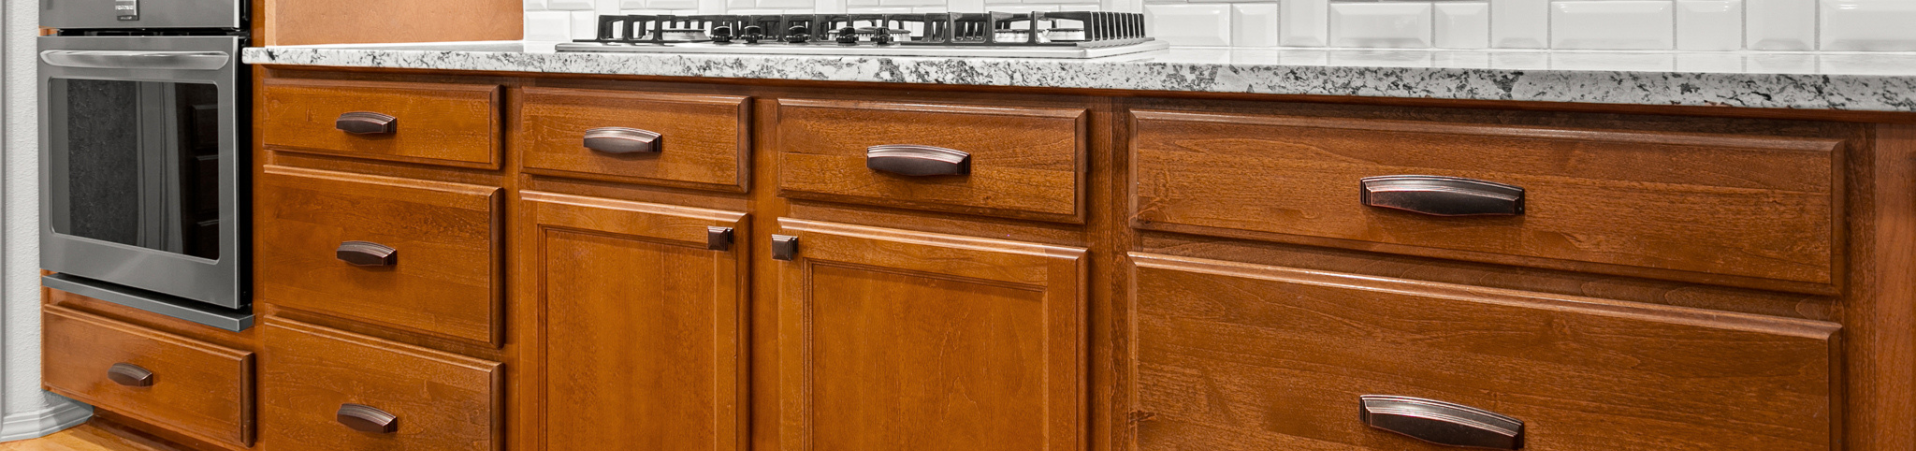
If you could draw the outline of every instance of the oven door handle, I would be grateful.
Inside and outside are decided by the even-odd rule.
[[[42,61],[54,66],[80,68],[147,69],[202,70],[216,70],[226,67],[231,58],[229,54],[222,52],[190,51],[116,51],[94,50],[47,50],[40,53]]]

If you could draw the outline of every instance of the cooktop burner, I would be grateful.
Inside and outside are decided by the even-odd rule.
[[[1145,35],[1143,14],[1081,11],[1059,12],[1038,11],[1026,13],[989,12],[985,13],[841,14],[780,15],[624,15],[599,17],[596,38],[558,45],[555,50],[567,52],[787,54],[821,54],[891,56],[965,56],[1059,58],[1090,58],[1165,49],[1168,45]]]

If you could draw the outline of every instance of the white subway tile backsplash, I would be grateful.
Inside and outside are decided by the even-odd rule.
[[[1439,48],[1456,49],[1480,49],[1489,47],[1490,17],[1490,8],[1487,2],[1443,2],[1435,4],[1433,26],[1434,46]]]
[[[596,30],[597,14],[798,14],[844,12],[866,13],[1094,10],[1144,12],[1151,34],[1174,45],[1261,48],[1314,48],[1323,47],[1485,49],[1676,50],[1691,52],[1761,51],[1916,52],[1916,4],[1916,0],[523,0],[526,40],[554,41],[590,37]],[[1717,71],[1743,66],[1803,67],[1812,72],[1818,63],[1784,58],[1753,59],[1713,58],[1705,55],[1673,62],[1682,70]],[[1515,56],[1466,52],[1496,67],[1510,66]]]
[[[1820,39],[1819,48],[1826,51],[1916,51],[1916,1],[1906,0],[1823,0],[1819,18]]]
[[[1278,6],[1275,2],[1261,4],[1240,4],[1232,5],[1233,34],[1232,45],[1236,47],[1274,47],[1278,45]]]
[[[1674,15],[1673,3],[1667,0],[1588,0],[1584,1],[1557,1],[1552,3],[1550,23],[1551,47],[1557,49],[1588,50],[1667,50],[1675,48]]]
[[[571,13],[567,11],[529,11],[524,14],[525,39],[535,41],[566,41],[571,40]]]
[[[1490,0],[1491,14],[1491,47],[1498,48],[1531,49],[1548,48],[1550,29],[1549,4],[1548,0]]]
[[[1745,6],[1745,37],[1746,47],[1751,50],[1788,51],[1813,50],[1816,37],[1816,0],[1747,0]]]
[[[1280,0],[1280,45],[1295,47],[1321,47],[1329,44],[1329,0]]]
[[[946,4],[946,0],[879,0],[879,4],[883,6],[926,6],[937,5],[942,6]],[[809,3],[813,0],[802,0]],[[767,0],[758,0],[762,2]]]
[[[597,32],[597,19],[599,15],[597,11],[591,10],[583,10],[579,11],[570,11],[570,28],[569,39],[589,39],[594,38]]]
[[[647,9],[692,9],[696,10],[699,6],[699,0],[647,0]]]
[[[955,11],[985,11],[986,9],[984,0],[947,0],[946,4],[948,10]],[[836,1],[842,4],[846,0],[819,0],[822,1]],[[845,11],[842,8],[836,11]]]
[[[813,8],[816,0],[755,0],[754,6],[758,8]]]
[[[1195,46],[1231,46],[1232,28],[1230,4],[1146,4],[1145,9],[1147,27],[1157,39],[1166,41],[1174,45]]]
[[[1676,47],[1681,50],[1710,51],[1725,51],[1740,50],[1743,45],[1743,0],[1679,0],[1676,4]]]
[[[1418,48],[1431,47],[1432,35],[1432,3],[1346,3],[1330,3],[1330,13],[1331,47]]]
[[[1743,58],[1741,54],[1725,52],[1723,53],[1707,53],[1683,54],[1678,56],[1675,67],[1677,71],[1707,73],[1737,73],[1743,70]]]

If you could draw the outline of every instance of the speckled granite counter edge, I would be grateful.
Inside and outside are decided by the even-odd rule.
[[[1377,67],[1349,65],[1305,66],[1140,60],[1081,60],[738,55],[593,54],[492,51],[338,48],[269,47],[245,49],[243,61],[253,64],[728,78],[1165,91],[1485,100],[1907,112],[1916,112],[1916,76],[1654,72]]]

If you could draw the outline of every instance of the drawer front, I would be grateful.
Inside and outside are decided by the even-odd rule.
[[[253,443],[253,354],[157,331],[61,307],[43,306],[43,381],[47,388],[57,393],[202,440],[248,447]]]
[[[276,451],[399,450],[501,450],[503,372],[499,364],[291,321],[274,319],[263,326],[264,352],[261,377],[267,381],[261,392],[262,447]]]
[[[1841,139],[1549,128],[1361,119],[1227,115],[1133,111],[1134,221],[1141,228],[1321,245],[1642,276],[1677,277],[1673,270],[1827,286],[1833,283],[1833,236],[1840,194],[1834,169]],[[1524,190],[1518,203],[1469,186],[1462,197],[1451,187],[1400,189],[1373,184],[1379,206],[1366,206],[1363,179],[1397,175],[1445,176],[1514,185]],[[1485,201],[1504,209],[1521,203],[1521,214],[1459,217],[1425,214],[1459,212]],[[1422,208],[1419,213],[1386,207]]]
[[[339,316],[444,337],[498,345],[502,306],[498,232],[501,189],[497,188],[271,166],[259,186],[256,267],[262,298],[279,306]]]
[[[545,88],[525,88],[521,113],[523,124],[518,141],[528,172],[637,183],[745,192],[749,155],[749,108],[746,97]]]
[[[1450,402],[1522,420],[1524,450],[1719,450],[1824,451],[1836,445],[1836,324],[1472,287],[1182,258],[1134,254],[1135,419],[1141,416],[1135,449],[1146,451],[1312,449],[1449,450],[1368,425],[1360,417],[1360,395],[1393,395]],[[1372,415],[1380,425],[1389,426],[1388,415]]]
[[[328,80],[268,79],[263,83],[261,133],[264,145],[274,150],[340,155],[371,159],[490,169],[500,168],[501,117],[499,109],[501,89],[493,85],[340,81]]]
[[[1086,109],[1076,108],[994,107],[873,102],[794,100],[779,100],[777,123],[780,192],[787,197],[875,204],[907,208],[1081,223]],[[873,146],[897,146],[893,152],[872,158]]]

